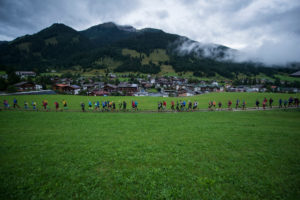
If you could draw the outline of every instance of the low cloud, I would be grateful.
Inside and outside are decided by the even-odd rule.
[[[237,56],[237,51],[226,47],[215,44],[209,43],[202,43],[195,41],[189,39],[184,37],[181,37],[180,39],[174,42],[173,46],[176,46],[175,51],[177,54],[182,56],[187,55],[193,55],[199,58],[209,58],[216,59],[220,61],[234,61]]]

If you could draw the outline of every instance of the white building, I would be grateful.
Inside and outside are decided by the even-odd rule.
[[[16,73],[15,71],[16,75],[20,76],[21,78],[25,78],[31,76],[31,77],[35,77],[36,75],[36,73],[32,71],[16,71]]]
[[[42,90],[42,85],[37,85],[39,84],[35,85],[35,90]]]

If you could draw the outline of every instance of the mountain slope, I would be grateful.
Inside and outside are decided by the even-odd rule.
[[[79,32],[86,37],[97,47],[101,47],[115,42],[135,36],[138,34],[136,29],[130,26],[119,26],[111,22],[107,22],[109,23],[106,23],[94,26],[82,31]]]
[[[18,38],[9,43],[4,47],[0,48],[0,63],[4,65],[11,65],[11,66],[27,68],[29,69],[33,67],[42,67],[48,65],[52,66],[59,65],[67,65],[65,59],[76,53],[77,53],[89,50],[92,46],[90,41],[75,30],[63,24],[53,24],[53,25],[35,34],[31,35],[27,35]]]
[[[192,72],[197,76],[213,76],[217,73],[225,77],[231,78],[235,77],[239,73],[254,75],[261,73],[271,75],[275,73],[277,69],[273,68],[267,68],[260,64],[254,63],[234,63],[233,58],[236,51],[225,46],[214,44],[203,44],[175,34],[166,33],[162,30],[149,28],[138,30],[131,26],[122,26],[110,22],[97,25],[82,31],[77,31],[63,24],[55,24],[33,35],[26,35],[9,42],[0,43],[0,69],[2,70],[8,67],[14,67],[21,70],[31,70],[37,67],[41,72],[51,68],[60,69],[69,69],[79,64],[82,68],[108,69],[118,72],[128,72],[159,73],[163,67],[178,72]],[[108,63],[116,63],[113,67]],[[103,62],[108,60],[111,62]],[[157,59],[159,57],[164,59]]]

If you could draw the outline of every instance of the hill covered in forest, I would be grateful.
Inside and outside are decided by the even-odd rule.
[[[256,75],[260,73],[271,75],[280,71],[289,72],[294,70],[287,68],[273,68],[267,67],[260,63],[244,62],[242,63],[233,61],[236,50],[217,44],[205,44],[197,42],[183,36],[167,33],[159,29],[147,28],[139,30],[131,26],[121,26],[111,22],[106,23],[94,26],[82,31],[78,31],[63,24],[54,24],[47,28],[33,35],[26,35],[9,42],[0,42],[0,70],[4,70],[12,67],[19,70],[35,70],[41,72],[51,69],[59,70],[70,69],[75,67],[85,69],[105,69],[116,72],[137,72],[155,74],[159,73],[164,70],[168,70],[178,72],[191,72],[196,76],[213,76],[216,74],[229,78],[233,78],[236,74],[241,73],[249,75]]]

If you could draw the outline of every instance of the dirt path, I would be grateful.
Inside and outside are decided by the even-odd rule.
[[[253,107],[247,108],[244,110],[240,108],[237,109],[233,108],[229,110],[226,108],[220,109],[222,110],[214,109],[199,109],[192,111],[180,111],[180,112],[169,110],[162,111],[158,112],[157,110],[143,110],[133,111],[129,110],[125,111],[111,111],[91,110],[85,110],[85,113],[177,113],[196,112],[240,112],[255,111],[274,110],[282,110],[299,109],[300,111],[300,107],[294,107],[280,108],[277,106],[273,106],[273,108],[266,107],[264,110],[261,106],[258,110],[256,107]],[[0,111],[11,111],[16,112],[20,111],[29,112],[83,112],[79,109],[75,110],[73,109],[63,110],[61,109],[57,111],[54,109],[49,109],[48,111],[40,108],[41,109],[32,110],[34,109],[15,108],[3,109],[3,107],[0,107]]]

